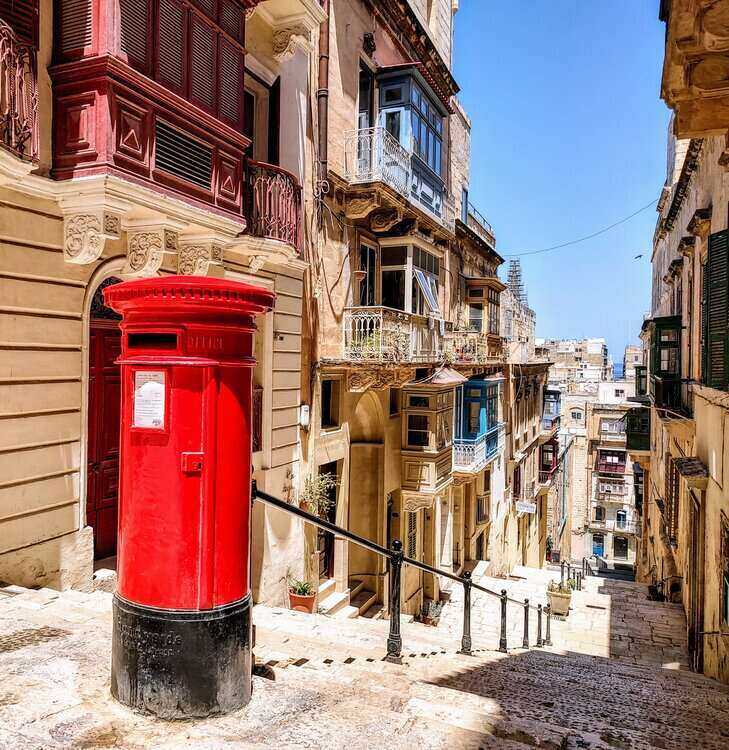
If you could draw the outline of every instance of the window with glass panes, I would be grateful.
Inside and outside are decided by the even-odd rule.
[[[371,244],[364,241],[360,243],[359,254],[359,271],[364,272],[364,276],[359,283],[359,306],[376,306],[377,255],[377,249]]]
[[[443,119],[439,111],[430,101],[419,86],[413,82],[411,86],[411,122],[413,142],[413,151],[422,161],[426,163],[435,174],[442,176],[442,155]]]
[[[500,294],[496,289],[488,288],[488,334],[499,335],[500,313]]]
[[[440,272],[440,260],[434,255],[418,247],[412,247],[413,276],[412,281],[412,313],[419,315],[435,314],[439,313],[438,301],[439,289],[438,281]]]

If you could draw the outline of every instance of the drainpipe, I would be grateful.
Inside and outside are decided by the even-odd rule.
[[[329,16],[330,0],[321,0],[321,4],[326,16],[325,20],[320,23],[319,44],[318,79],[317,99],[318,111],[318,144],[319,166],[319,185],[327,187],[328,161],[328,110],[329,88],[329,59],[330,37],[330,20]]]

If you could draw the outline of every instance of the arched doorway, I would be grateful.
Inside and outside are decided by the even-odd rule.
[[[387,529],[387,502],[383,495],[384,479],[384,421],[381,407],[375,395],[368,392],[359,399],[350,423],[350,445],[348,511],[348,528],[356,534],[381,544],[386,543]],[[353,544],[348,544],[348,583],[351,590],[358,593],[355,597],[367,602],[375,595],[382,602],[381,578],[384,571],[384,561],[376,554]]]
[[[118,498],[120,404],[120,373],[116,361],[120,353],[121,343],[119,324],[120,316],[104,304],[103,289],[122,280],[114,276],[106,278],[97,288],[91,302],[89,321],[87,427],[87,472],[86,523],[93,529],[95,561],[113,558],[116,554]],[[112,560],[104,567],[113,567]]]

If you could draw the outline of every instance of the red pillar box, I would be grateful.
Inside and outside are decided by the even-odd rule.
[[[114,605],[111,693],[123,704],[167,718],[186,718],[228,712],[248,703],[251,692],[250,495],[251,484],[252,386],[255,316],[273,307],[274,294],[254,286],[213,278],[173,276],[122,283],[104,289],[107,304],[123,316],[121,365],[122,393],[117,589]]]

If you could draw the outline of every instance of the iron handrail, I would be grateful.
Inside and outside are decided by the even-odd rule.
[[[499,651],[507,653],[507,607],[509,600],[524,609],[524,629],[523,648],[529,648],[529,609],[537,609],[537,647],[551,646],[551,607],[540,604],[535,608],[526,598],[523,603],[508,596],[505,588],[499,593],[472,582],[470,571],[460,577],[405,556],[402,551],[402,543],[395,539],[390,550],[374,542],[258,489],[254,480],[252,484],[251,502],[259,500],[373,552],[389,560],[389,601],[390,613],[386,660],[401,663],[402,639],[400,628],[401,576],[402,565],[406,564],[426,572],[453,580],[462,585],[464,594],[463,629],[460,653],[467,655],[473,654],[470,621],[472,588],[500,599],[500,630]],[[542,638],[542,619],[546,614],[546,638]]]
[[[305,521],[378,554],[391,560],[395,553],[387,548],[309,512],[260,490],[254,485],[252,493],[252,499],[261,501],[300,518]],[[425,572],[447,578],[463,585],[466,579],[409,557],[402,555],[402,563],[419,569]],[[502,594],[470,581],[470,587],[502,600]],[[525,605],[522,601],[506,596],[507,600],[522,607]],[[531,610],[537,611],[538,606],[530,605]]]

